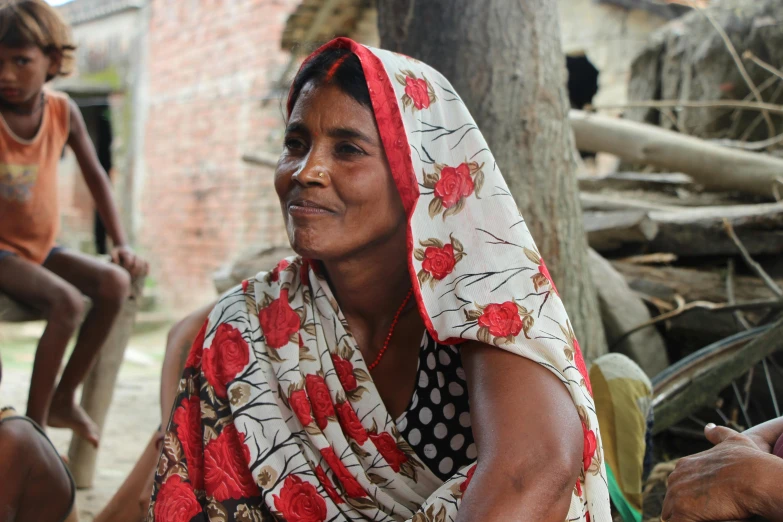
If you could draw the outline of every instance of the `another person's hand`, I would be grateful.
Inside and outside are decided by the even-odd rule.
[[[147,274],[148,270],[148,263],[142,258],[133,252],[133,251],[128,245],[122,245],[113,248],[110,255],[112,262],[126,269],[130,274],[133,279]]]
[[[709,425],[705,429],[706,438],[717,446],[704,452],[681,459],[669,479],[661,517],[665,522],[720,521],[745,519],[762,512],[768,500],[762,487],[757,489],[759,472],[769,467],[770,459],[779,459],[759,448],[759,441],[728,428]],[[778,462],[770,462],[773,466]]]

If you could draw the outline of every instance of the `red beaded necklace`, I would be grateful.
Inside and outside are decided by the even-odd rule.
[[[402,304],[397,311],[394,317],[389,331],[383,346],[376,358],[368,367],[371,372],[380,362],[387,349],[400,316],[410,299],[413,293],[413,287],[409,291]]]

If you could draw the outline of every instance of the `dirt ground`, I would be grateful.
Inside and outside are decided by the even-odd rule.
[[[99,453],[94,487],[88,490],[77,491],[77,503],[81,521],[90,522],[112,496],[129,472],[159,423],[159,380],[168,326],[160,326],[150,331],[134,334],[128,346],[103,435]],[[25,411],[26,402],[36,343],[43,329],[43,323],[5,324],[0,324],[0,353],[3,363],[3,377],[0,386],[0,405],[12,405],[21,412]],[[48,429],[49,435],[62,455],[67,455],[71,435],[68,430]]]

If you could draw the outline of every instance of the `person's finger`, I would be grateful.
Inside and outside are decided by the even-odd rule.
[[[730,437],[739,433],[730,428],[722,426],[717,426],[711,423],[705,426],[704,432],[708,441],[714,445],[718,444]]]
[[[121,266],[120,257],[120,251],[117,249],[113,249],[110,253],[111,262],[113,263]]]
[[[674,504],[674,493],[670,487],[664,499],[660,518],[662,522],[670,522],[671,517],[673,512]]]
[[[135,278],[137,274],[136,273],[137,259],[135,255],[129,252],[126,252],[126,257],[125,261],[124,266],[131,276]]]

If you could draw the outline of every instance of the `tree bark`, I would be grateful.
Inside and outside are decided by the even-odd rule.
[[[449,79],[471,112],[488,143],[515,199],[558,285],[566,308],[589,359],[605,353],[606,345],[595,289],[587,265],[587,247],[577,189],[575,147],[567,117],[569,106],[566,84],[565,60],[561,48],[557,8],[555,2],[540,0],[417,0],[378,0],[378,18],[382,47],[420,59],[436,68]]]

